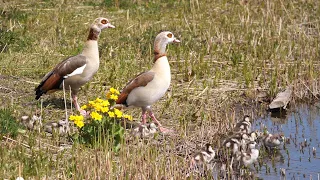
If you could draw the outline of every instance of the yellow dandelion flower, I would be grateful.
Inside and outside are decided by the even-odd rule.
[[[93,101],[89,101],[89,106],[94,106],[96,103]]]
[[[133,117],[130,115],[124,114],[123,117],[131,121],[133,120]]]
[[[90,112],[92,113],[90,114],[93,119],[96,120],[100,121],[102,119],[102,115],[101,115],[95,111],[94,112]]]
[[[114,109],[114,112],[117,118],[121,118],[123,114],[120,110],[116,109]]]
[[[76,118],[76,116],[72,115],[70,115],[69,118],[69,120],[74,121]]]
[[[75,117],[75,121],[83,121],[84,119],[85,118],[81,115]]]
[[[99,103],[103,102],[103,100],[99,98],[96,98],[95,102]]]
[[[83,121],[84,117],[82,115],[76,116],[78,115],[71,115],[69,118],[69,120],[74,121]]]
[[[77,127],[82,128],[84,126],[84,122],[82,121],[74,121],[74,123]]]
[[[109,108],[107,107],[102,107],[101,110],[101,112],[105,113],[109,111]]]
[[[115,94],[119,95],[121,93],[116,89],[111,87],[109,91],[113,94]]]
[[[107,99],[109,99],[112,93],[109,91],[106,95]]]
[[[115,100],[119,99],[118,98],[118,96],[113,94],[111,96],[110,94],[110,99]]]
[[[86,108],[87,110],[87,105],[83,105],[82,107],[81,105],[81,109],[85,110]]]
[[[100,104],[105,107],[110,105],[109,101],[107,100],[105,100]]]
[[[115,117],[115,113],[110,111],[108,113],[109,117]]]
[[[103,107],[99,104],[96,104],[93,106],[96,111],[101,111]]]

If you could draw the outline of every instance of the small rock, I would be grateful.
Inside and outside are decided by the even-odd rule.
[[[271,109],[277,109],[281,108],[286,109],[286,108],[288,104],[291,99],[292,93],[292,88],[290,85],[289,88],[288,86],[284,92],[282,92],[278,93],[275,99],[270,103],[269,108],[269,109],[273,110]]]

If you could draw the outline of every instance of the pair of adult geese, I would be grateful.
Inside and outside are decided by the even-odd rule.
[[[37,100],[44,94],[52,92],[61,89],[71,90],[72,101],[76,109],[83,115],[87,115],[86,111],[81,109],[78,103],[77,94],[81,86],[89,82],[98,70],[99,68],[99,62],[98,39],[102,30],[109,28],[116,28],[109,21],[108,19],[100,17],[94,20],[93,24],[90,27],[89,34],[83,50],[81,54],[68,58],[56,65],[53,70],[46,74],[39,85],[35,90]],[[155,39],[154,46],[154,64],[151,70],[141,73],[129,82],[123,89],[116,102],[118,107],[128,107],[133,106],[142,108],[142,124],[146,124],[147,113],[158,126],[160,131],[164,133],[171,132],[172,130],[163,127],[152,112],[151,105],[160,99],[166,92],[169,87],[171,80],[171,75],[170,68],[166,54],[166,45],[172,43],[179,43],[180,41],[174,37],[173,32],[165,31],[158,34]]]

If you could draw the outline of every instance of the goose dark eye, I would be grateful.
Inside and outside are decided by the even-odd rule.
[[[167,33],[167,37],[172,38],[173,34],[169,33],[168,35]]]
[[[101,21],[102,24],[107,24],[107,20],[104,19],[102,20]]]

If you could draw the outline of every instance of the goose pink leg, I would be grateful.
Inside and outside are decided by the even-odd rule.
[[[149,115],[152,119],[158,126],[160,131],[163,133],[170,133],[175,132],[173,130],[166,128],[162,127],[162,126],[158,120],[156,118],[153,112],[152,111],[151,109],[149,112]]]
[[[141,124],[144,125],[148,122],[146,120],[147,116],[147,110],[146,109],[142,109],[142,119]]]
[[[85,110],[81,109],[79,103],[78,105],[77,96],[73,94],[72,93],[72,97],[73,103],[77,111],[78,110],[79,111],[81,115],[86,116],[87,114],[87,112]]]

